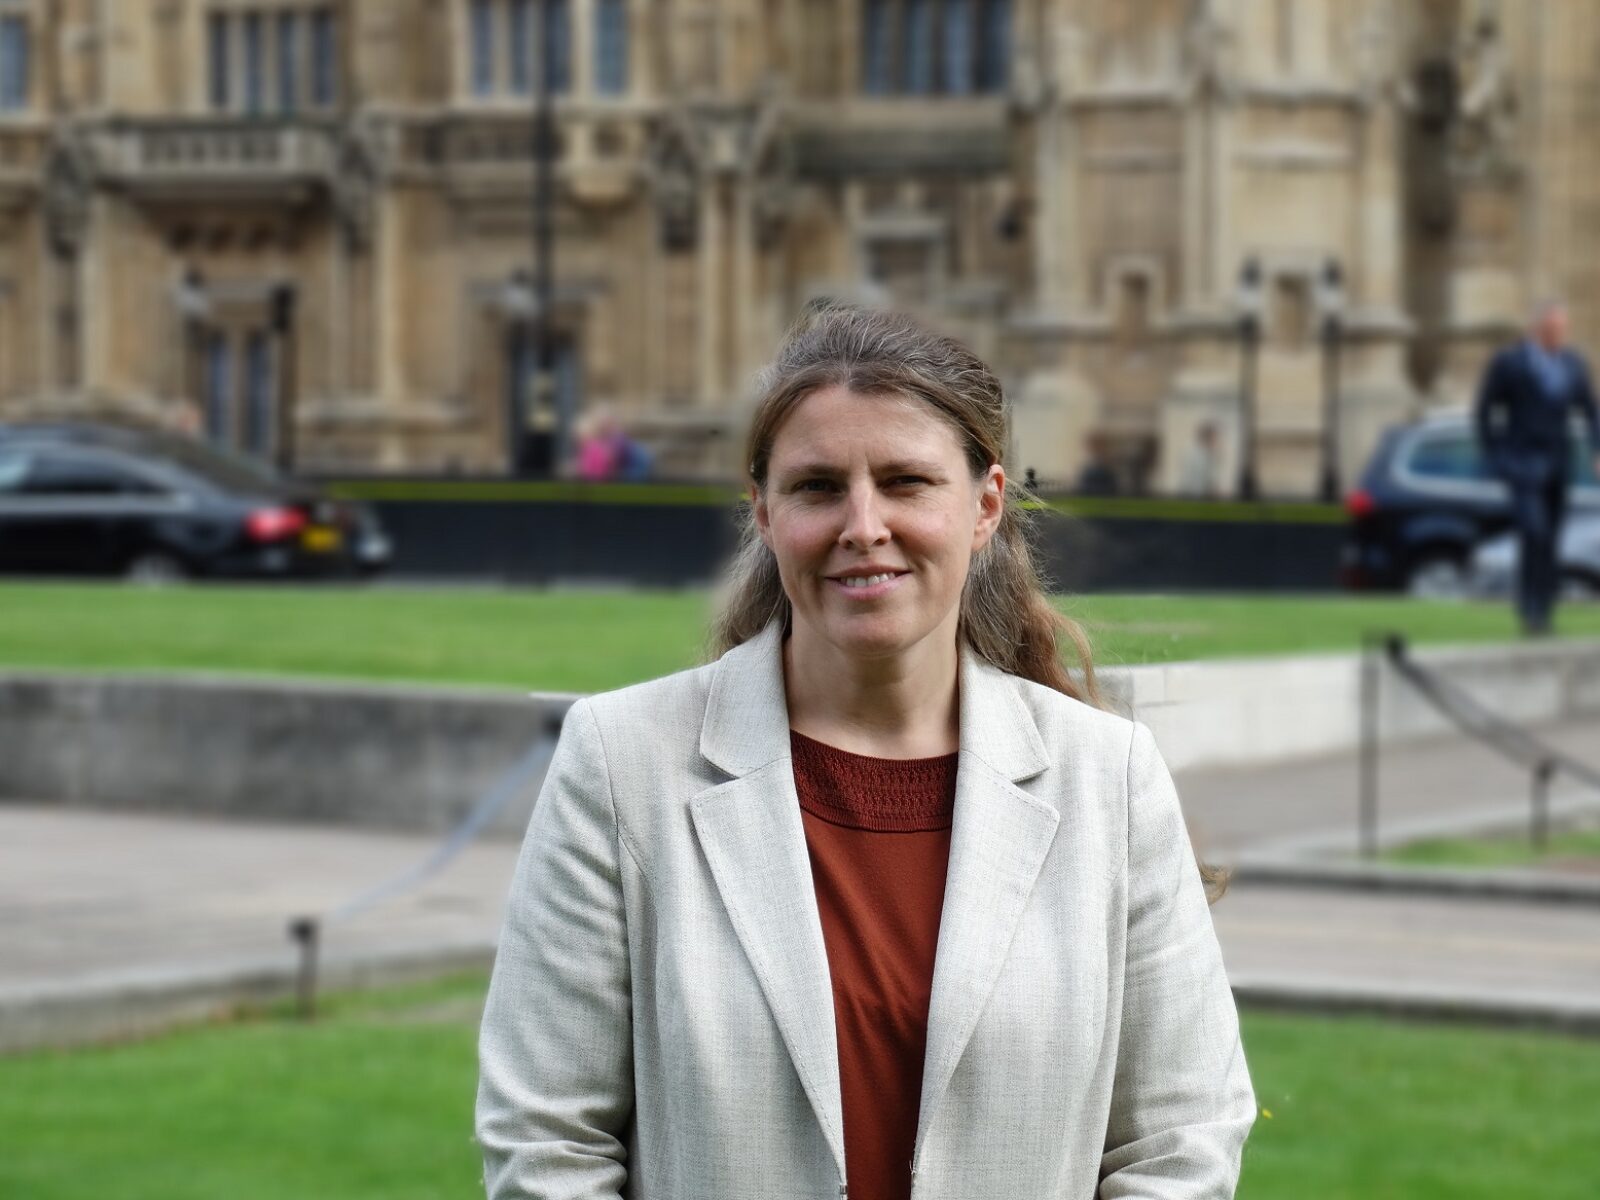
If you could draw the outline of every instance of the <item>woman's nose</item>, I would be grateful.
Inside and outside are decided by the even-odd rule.
[[[873,487],[851,487],[846,498],[845,523],[840,535],[841,544],[859,547],[877,545],[889,540],[890,534],[879,509],[879,499]]]

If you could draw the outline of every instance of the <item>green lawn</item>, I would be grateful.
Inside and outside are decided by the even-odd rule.
[[[337,998],[314,1027],[276,1016],[193,1030],[126,1047],[0,1059],[0,1196],[45,1200],[76,1200],[89,1190],[105,1200],[283,1200],[435,1200],[481,1196],[477,1153],[470,1140],[480,975],[370,996]],[[1246,1014],[1246,1044],[1263,1114],[1246,1150],[1242,1200],[1492,1200],[1535,1195],[1544,1200],[1593,1200],[1600,1169],[1594,1142],[1594,1098],[1600,1094],[1600,1042],[1537,1034],[1419,1026],[1371,1020]]]
[[[1591,860],[1600,865],[1600,830],[1584,830],[1552,834],[1544,851],[1537,850],[1527,836],[1489,839],[1456,838],[1424,840],[1397,847],[1382,855],[1387,860],[1401,865],[1487,868],[1535,866],[1560,860]]]
[[[358,588],[200,587],[153,591],[116,585],[40,585],[0,584],[0,666],[104,670],[197,670],[423,681],[588,691],[618,686],[700,662],[711,597],[705,592],[656,592]],[[1430,604],[1401,599],[1203,595],[1088,595],[1062,599],[1061,606],[1088,626],[1099,662],[1110,664],[1354,649],[1365,630],[1397,630],[1422,643],[1500,641],[1514,636],[1513,618],[1503,605]],[[1559,616],[1565,634],[1600,636],[1600,606],[1568,607]]]

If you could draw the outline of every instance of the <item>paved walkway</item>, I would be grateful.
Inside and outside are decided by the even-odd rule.
[[[1267,767],[1192,769],[1175,776],[1192,833],[1203,855],[1225,863],[1242,851],[1265,852],[1315,845],[1357,847],[1359,755],[1346,752]],[[1379,760],[1379,827],[1381,840],[1388,844],[1424,830],[1479,827],[1486,823],[1525,821],[1531,792],[1528,776],[1519,767],[1477,742],[1462,736],[1447,736],[1398,747],[1383,747]],[[1592,719],[1547,725],[1531,732],[1581,761],[1600,766],[1600,721]],[[1551,788],[1552,799],[1570,803],[1591,800],[1600,812],[1600,797],[1560,778]]]
[[[231,991],[281,992],[296,960],[284,926],[292,915],[326,912],[423,859],[438,843],[431,837],[154,815],[120,815],[0,804],[0,1048],[53,1039],[52,1028],[73,1023],[106,1035],[160,1020],[158,997],[189,980],[206,984],[189,997],[188,1013],[212,1010]],[[1242,993],[1269,999],[1323,995],[1425,1000],[1438,1006],[1573,1016],[1576,1024],[1600,1029],[1600,907],[1415,897],[1239,884],[1213,912],[1231,974]],[[490,953],[517,848],[511,841],[475,844],[424,886],[325,931],[324,958],[332,966],[446,958],[485,961]],[[1351,829],[1356,764],[1348,756],[1279,768],[1185,773],[1178,783],[1204,852],[1213,857]],[[1385,753],[1385,809],[1397,824],[1517,807],[1524,781],[1474,748],[1454,739]],[[1547,732],[1581,755],[1595,731],[1574,726]]]

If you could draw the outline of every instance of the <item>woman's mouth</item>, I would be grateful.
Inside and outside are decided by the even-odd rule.
[[[830,577],[828,581],[837,591],[853,599],[864,600],[885,595],[895,589],[908,572],[879,572],[868,574]]]

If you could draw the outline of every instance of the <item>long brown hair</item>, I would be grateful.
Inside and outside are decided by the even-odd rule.
[[[924,401],[956,430],[975,480],[996,462],[1005,465],[1008,428],[1004,389],[991,369],[961,343],[928,330],[902,313],[835,304],[814,309],[793,328],[764,376],[744,452],[749,481],[758,492],[766,489],[769,462],[778,430],[797,405],[815,391],[837,386],[863,396],[898,395]],[[1090,644],[1081,626],[1051,606],[1033,549],[1034,514],[1020,504],[1025,494],[1007,472],[1004,512],[991,540],[973,556],[960,601],[958,636],[978,655],[1002,670],[1041,684],[1096,707],[1105,707],[1096,683]],[[776,618],[789,630],[793,616],[775,558],[756,530],[752,506],[747,499],[740,509],[741,541],[722,583],[722,598],[710,632],[709,649],[714,658],[756,635]],[[1226,872],[1198,864],[1209,898],[1215,901],[1226,887]],[[1069,646],[1078,670],[1076,679],[1061,657]]]
[[[794,408],[811,393],[836,385],[864,396],[899,395],[923,401],[948,422],[958,435],[974,479],[1005,459],[1007,419],[1002,386],[990,368],[961,343],[930,331],[902,313],[831,304],[814,310],[793,329],[766,373],[746,443],[745,461],[751,485],[763,492],[776,433]],[[973,558],[960,601],[958,635],[976,654],[1001,669],[1101,707],[1088,640],[1080,626],[1050,605],[1035,559],[1031,534],[1034,515],[1019,504],[1025,494],[1007,475],[1005,509],[993,537]],[[741,506],[741,542],[723,584],[724,598],[710,634],[713,657],[751,638],[776,617],[788,628],[793,618],[774,557],[756,531],[751,504]],[[1060,657],[1063,646],[1070,646],[1080,675],[1076,679]]]

